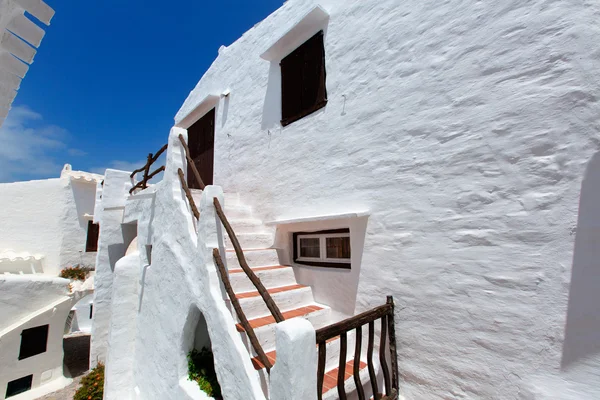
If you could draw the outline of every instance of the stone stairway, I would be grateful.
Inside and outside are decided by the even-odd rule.
[[[251,208],[241,202],[238,194],[225,194],[225,212],[243,249],[248,264],[259,278],[281,311],[286,320],[297,317],[307,318],[316,329],[333,323],[331,309],[327,306],[316,303],[311,288],[297,283],[292,266],[281,265],[276,249],[271,248],[274,238],[274,232],[253,216]],[[254,329],[258,339],[272,364],[276,363],[275,334],[275,321],[258,292],[241,268],[230,241],[226,234],[225,239],[228,269],[232,286],[250,324]],[[340,342],[339,337],[328,341],[327,348],[326,375],[324,382],[324,398],[337,398],[337,390],[329,390],[337,387]],[[346,372],[346,385],[354,386],[352,375],[354,348],[354,336],[349,333]],[[252,360],[254,367],[265,375],[264,366],[256,356]],[[366,363],[361,362],[361,381],[366,382],[367,371]],[[237,329],[245,340],[244,328],[238,323]],[[250,352],[255,354],[252,348],[246,340]],[[348,386],[348,393],[354,389]]]

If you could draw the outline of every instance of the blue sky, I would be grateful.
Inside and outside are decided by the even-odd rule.
[[[283,0],[221,0],[217,1],[185,0],[167,2],[152,0],[118,0],[84,1],[45,0],[56,12],[27,75],[23,81],[11,111],[0,132],[0,182],[6,182],[57,177],[64,163],[72,163],[73,169],[99,172],[108,167],[124,169],[141,166],[146,155],[159,149],[165,142],[175,114],[189,93],[216,57],[220,45],[229,45],[249,29],[283,4]]]

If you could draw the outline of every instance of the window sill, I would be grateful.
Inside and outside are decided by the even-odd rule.
[[[304,266],[317,267],[322,267],[338,269],[351,269],[351,264],[349,263],[341,263],[319,262],[311,262],[301,261],[295,260],[294,262],[295,264],[299,264]]]
[[[291,124],[296,121],[305,117],[317,111],[322,108],[324,108],[327,103],[327,99],[323,101],[295,116],[289,117],[281,120],[281,123],[284,127]]]

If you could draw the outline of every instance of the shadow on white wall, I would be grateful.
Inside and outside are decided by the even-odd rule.
[[[572,364],[594,356],[600,353],[600,151],[592,157],[587,167],[582,185],[576,234],[571,281],[561,366],[564,370]]]

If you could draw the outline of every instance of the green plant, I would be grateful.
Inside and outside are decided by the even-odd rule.
[[[190,380],[197,382],[201,390],[202,390],[209,396],[218,399],[222,399],[221,393],[221,389],[219,385],[214,367],[214,360],[212,351],[211,351],[205,347],[200,351],[194,349],[188,353],[187,357],[188,361],[188,376]]]
[[[73,400],[103,400],[104,372],[104,365],[99,363],[96,368],[92,369],[89,374],[82,378],[80,387],[75,394]]]
[[[60,273],[59,276],[63,278],[84,281],[86,277],[90,270],[90,268],[79,264],[69,267],[64,268]]]

